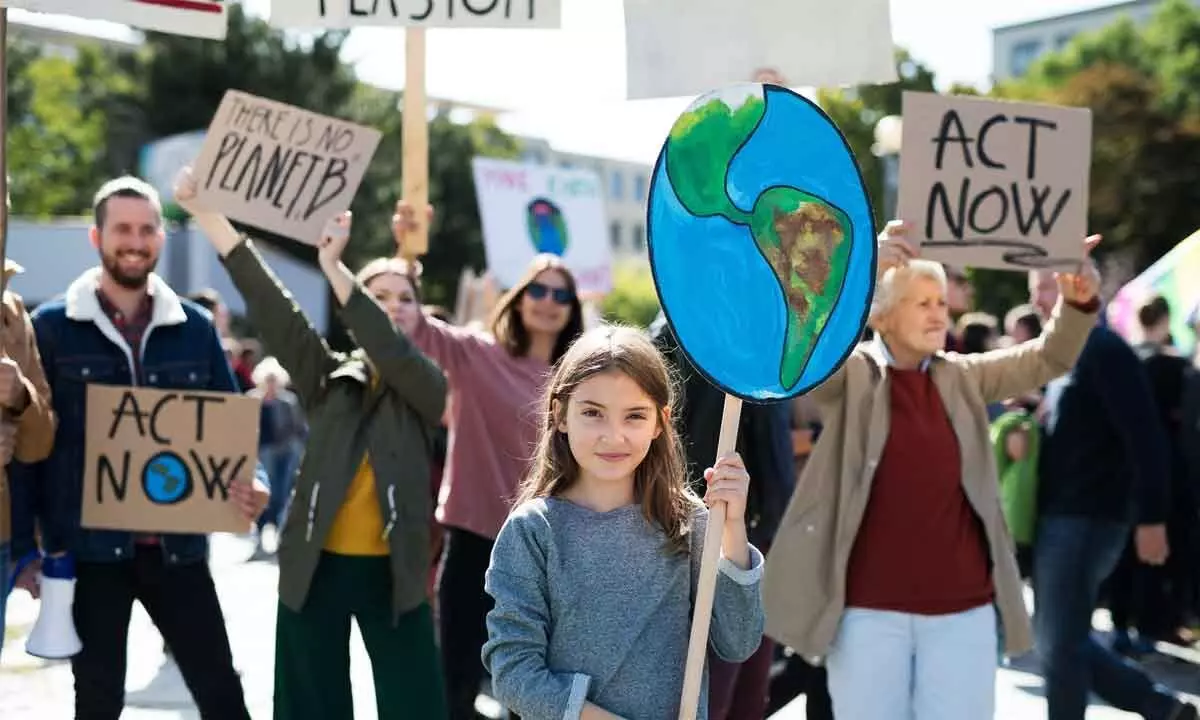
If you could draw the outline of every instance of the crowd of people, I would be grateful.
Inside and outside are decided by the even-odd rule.
[[[723,394],[692,367],[663,316],[647,331],[586,321],[573,276],[559,258],[540,255],[480,325],[462,326],[423,304],[419,265],[402,259],[416,210],[400,202],[392,228],[399,252],[352,271],[341,260],[352,232],[348,212],[329,221],[317,257],[355,349],[332,350],[246,236],[217,211],[197,205],[194,180],[184,172],[175,195],[220,255],[259,338],[235,340],[222,299],[209,292],[182,299],[153,272],[165,236],[159,197],[142,181],[121,177],[96,193],[91,239],[101,263],[30,316],[12,293],[4,295],[4,357],[0,357],[0,453],[9,467],[0,492],[0,563],[16,566],[15,585],[37,595],[39,564],[69,557],[75,568],[74,621],[84,649],[72,659],[77,719],[114,720],[122,714],[129,611],[138,600],[158,627],[204,719],[249,718],[208,564],[206,536],[97,531],[80,526],[86,386],[95,383],[247,393],[262,400],[259,466],[233,485],[233,500],[279,568],[273,715],[281,720],[353,718],[349,663],[350,627],[356,622],[371,660],[379,718],[474,719],[481,689],[520,719],[676,717],[709,505],[727,507],[699,715],[714,720],[760,720],[804,692],[810,718],[952,720],[994,717],[996,668],[1034,649],[1043,668],[1050,720],[1083,720],[1089,692],[1151,720],[1196,720],[1197,709],[1150,680],[1137,661],[1159,641],[1186,643],[1200,608],[1197,576],[1200,459],[1200,372],[1172,346],[1167,301],[1152,297],[1139,312],[1141,335],[1131,344],[1106,327],[1090,236],[1076,270],[1029,273],[1030,301],[999,319],[970,311],[973,291],[965,274],[922,258],[899,220],[883,229],[867,335],[826,383],[792,402],[744,406],[735,452],[716,456]],[[1101,602],[1112,610],[1117,641],[1104,647],[1091,637],[1093,611]],[[1036,601],[1032,618],[1023,599],[1028,584]]]

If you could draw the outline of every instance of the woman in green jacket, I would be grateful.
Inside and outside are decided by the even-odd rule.
[[[287,369],[309,419],[310,433],[278,551],[280,577],[276,640],[275,720],[340,720],[353,717],[349,670],[350,618],[357,622],[373,667],[379,719],[445,718],[446,709],[432,617],[425,590],[430,551],[428,525],[433,510],[428,487],[431,436],[443,413],[448,384],[442,371],[395,328],[411,313],[420,311],[417,278],[404,261],[380,258],[354,277],[340,259],[349,239],[350,213],[331,221],[318,248],[319,263],[329,281],[343,320],[359,348],[346,355],[331,350],[247,238],[241,238],[225,217],[195,205],[196,183],[187,169],[177,182],[176,197],[215,247],[245,301],[248,316],[269,350]]]

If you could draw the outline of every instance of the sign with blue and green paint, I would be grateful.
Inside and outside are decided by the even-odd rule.
[[[741,399],[760,402],[795,397],[823,382],[841,365],[862,334],[874,286],[876,251],[872,210],[860,171],[843,135],[819,107],[802,96],[779,86],[750,83],[723,88],[700,97],[676,121],[661,151],[652,178],[648,211],[649,255],[657,289],[667,319],[690,361],[716,386]]]

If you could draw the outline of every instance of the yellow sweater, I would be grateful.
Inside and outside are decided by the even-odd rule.
[[[344,501],[338,511],[325,543],[325,549],[336,554],[360,556],[379,556],[391,554],[388,542],[383,536],[384,524],[375,484],[375,476],[368,457],[366,453],[349,487]]]

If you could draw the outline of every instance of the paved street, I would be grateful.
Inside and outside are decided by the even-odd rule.
[[[219,535],[214,542],[213,566],[233,645],[235,661],[242,675],[254,719],[266,719],[271,715],[276,569],[272,562],[247,562],[252,547],[242,539]],[[0,716],[5,720],[70,720],[73,698],[69,666],[63,663],[46,664],[24,653],[23,640],[36,618],[37,605],[21,592],[10,598],[8,638],[0,663]],[[198,720],[187,691],[173,664],[164,658],[160,637],[140,607],[135,607],[130,639],[130,660],[127,686],[128,707],[123,720]],[[1044,704],[1040,695],[1041,681],[1035,674],[1015,669],[1003,669],[998,680],[998,718],[1019,720],[1044,718]],[[372,679],[365,653],[355,631],[351,660],[357,719],[375,719]],[[1200,694],[1200,657],[1192,656],[1194,664],[1160,658],[1152,665],[1158,675],[1179,688],[1190,682],[1190,692]],[[1135,716],[1098,705],[1089,712],[1088,720],[1123,720]],[[803,697],[775,716],[775,720],[803,718]]]

